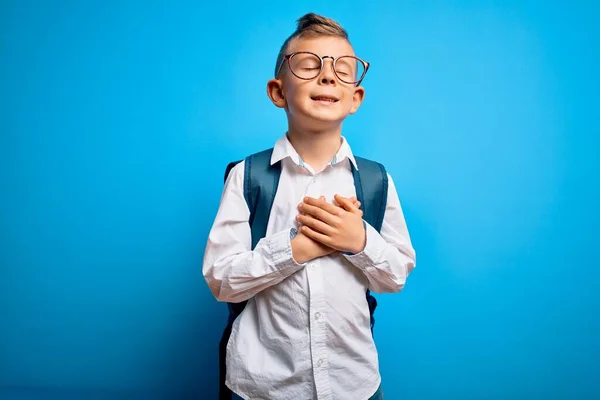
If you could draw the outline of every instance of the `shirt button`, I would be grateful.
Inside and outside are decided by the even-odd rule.
[[[321,367],[323,363],[323,360],[321,359],[320,358],[317,362],[317,367]]]
[[[320,319],[321,315],[321,314],[322,313],[319,312],[315,313],[315,317],[317,320]]]

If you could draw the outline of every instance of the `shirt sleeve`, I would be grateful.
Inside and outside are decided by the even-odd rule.
[[[209,235],[204,255],[202,271],[205,279],[217,301],[237,303],[248,299],[263,290],[280,282],[293,273],[304,267],[305,264],[299,264],[292,258],[291,237],[291,229],[275,233],[260,240],[254,250],[250,250],[252,241],[249,220],[250,213],[243,194],[244,170],[244,161],[232,169],[225,184],[218,211]]]
[[[392,178],[388,174],[388,193],[387,204],[380,233],[370,225],[366,223],[366,246],[362,252],[352,255],[344,255],[349,261],[363,272],[369,281],[369,289],[375,293],[398,292],[404,287],[407,277],[416,264],[416,253],[412,246],[398,195]]]

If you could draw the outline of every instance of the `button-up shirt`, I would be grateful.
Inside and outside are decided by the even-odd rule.
[[[397,292],[404,287],[407,276],[415,265],[415,252],[412,246],[398,196],[392,178],[388,175],[389,182],[387,204],[380,233],[366,223],[366,246],[362,252],[352,255],[338,252],[300,264],[293,259],[290,233],[297,229],[297,207],[305,196],[317,197],[324,196],[331,203],[335,193],[348,198],[356,195],[350,162],[358,168],[349,145],[342,136],[340,149],[325,169],[317,173],[297,153],[285,135],[274,146],[271,163],[281,162],[281,176],[265,235],[251,251],[250,213],[244,198],[244,161],[232,169],[225,185],[217,215],[209,235],[203,266],[203,274],[216,299],[223,302],[248,302],[242,314],[235,320],[227,347],[226,385],[245,399],[292,399],[297,400],[324,399],[367,399],[376,392],[381,380],[378,365],[378,355],[370,328],[370,315],[365,293],[368,288],[374,293]]]

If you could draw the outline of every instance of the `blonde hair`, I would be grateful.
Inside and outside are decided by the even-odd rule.
[[[291,41],[297,38],[307,38],[323,36],[331,36],[343,38],[349,42],[348,33],[339,23],[332,19],[313,13],[307,13],[299,19],[298,18],[296,31],[287,38],[283,44],[278,55],[275,67],[275,75],[277,75],[278,70],[286,53],[288,47]]]

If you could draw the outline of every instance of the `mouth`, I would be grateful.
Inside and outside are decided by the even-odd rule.
[[[326,103],[334,103],[339,101],[340,100],[336,97],[331,95],[314,95],[316,96],[311,96],[311,99],[314,101]]]

